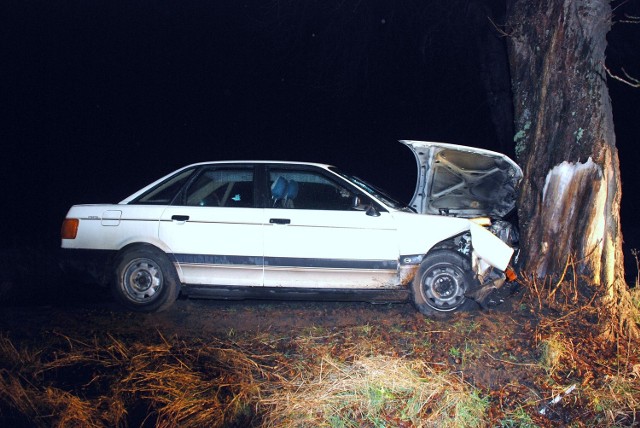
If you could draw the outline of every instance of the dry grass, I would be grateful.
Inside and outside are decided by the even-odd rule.
[[[137,343],[129,346],[111,336],[109,344],[85,343],[66,338],[68,348],[21,367],[17,370],[0,369],[0,402],[36,426],[126,426],[128,421],[148,422],[158,427],[217,427],[242,418],[243,411],[251,419],[253,411],[249,406],[257,402],[264,383],[278,380],[277,370],[271,366],[272,356],[252,355],[229,344],[223,344],[213,340],[214,344],[189,344],[176,340],[144,345]],[[20,353],[5,337],[0,348],[2,360],[9,362],[29,353]],[[69,383],[69,377],[76,377],[72,385],[66,385],[67,390],[52,385]],[[139,415],[129,415],[127,409],[138,408]]]
[[[640,344],[636,339],[626,338],[614,343],[604,339],[600,334],[601,311],[597,304],[598,290],[587,286],[584,281],[546,281],[541,285],[534,280],[527,283],[530,292],[524,297],[538,304],[539,320],[535,335],[540,357],[539,361],[549,378],[546,383],[552,386],[552,398],[563,392],[568,384],[575,383],[578,387],[570,397],[563,397],[564,401],[582,408],[589,408],[594,412],[593,423],[603,426],[637,426],[640,422],[640,366],[638,359]],[[638,313],[635,318],[640,322],[640,289],[631,289],[631,295]]]
[[[261,401],[261,406],[266,406],[268,415],[264,423],[265,427],[316,427],[320,426],[343,427],[376,426],[398,426],[403,422],[408,426],[422,427],[483,426],[489,401],[479,397],[478,392],[455,375],[434,370],[421,361],[382,356],[361,358],[350,363],[340,362],[328,357],[323,358],[311,377],[304,378],[297,382],[291,382]]]
[[[104,426],[211,427],[237,426],[290,427],[474,427],[555,426],[569,420],[577,426],[637,426],[640,403],[640,342],[631,339],[612,344],[601,340],[597,334],[598,311],[590,288],[573,283],[551,282],[544,284],[526,284],[519,310],[527,315],[514,324],[511,315],[501,317],[503,325],[486,322],[483,317],[461,316],[453,323],[432,324],[419,318],[398,324],[365,325],[335,329],[311,327],[288,335],[263,333],[208,338],[206,342],[160,336],[129,339],[107,335],[84,341],[54,334],[44,343],[20,342],[0,334],[0,422],[7,424],[42,427]],[[554,404],[548,404],[571,385],[577,386]],[[450,355],[453,348],[464,354],[459,361]],[[493,381],[490,376],[504,376],[505,381]],[[481,376],[483,370],[493,374]]]
[[[550,336],[542,339],[538,347],[540,352],[540,363],[549,375],[553,375],[561,366],[563,357],[564,359],[571,354],[570,349],[566,349],[571,344],[562,339],[562,333],[556,332]]]
[[[619,376],[615,375],[607,375],[600,386],[586,392],[591,405],[596,411],[604,413],[608,422],[612,425],[625,426],[637,426],[640,422],[640,383],[637,375],[624,374]]]
[[[271,376],[267,370],[272,371],[269,367],[262,365],[259,358],[252,358],[236,348],[203,345],[196,351],[180,341],[177,346],[166,343],[153,348],[139,349],[131,360],[131,367],[122,382],[122,391],[139,397],[150,404],[157,413],[158,422],[156,426],[180,426],[189,427],[212,426],[222,426],[243,412],[251,412],[245,407],[259,398],[262,383]]]
[[[67,348],[34,358],[32,353],[17,350],[6,337],[0,342],[4,368],[8,363],[17,370],[2,369],[0,380],[0,409],[10,409],[33,426],[123,426],[149,423],[159,427],[222,427],[242,421],[257,426],[360,426],[364,423],[373,426],[406,424],[410,426],[458,426],[463,419],[466,426],[482,426],[485,419],[488,403],[476,389],[462,381],[459,375],[434,370],[423,362],[387,356],[369,356],[346,362],[324,355],[319,364],[290,361],[280,354],[256,354],[248,351],[249,346],[269,349],[269,345],[252,343],[245,348],[236,343],[186,343],[176,339],[143,345],[139,343],[128,345],[112,337],[105,343],[85,343],[61,336]],[[313,354],[318,336],[300,340],[302,353]],[[365,341],[349,350],[347,356],[364,346]],[[128,414],[131,409],[143,407],[139,415]],[[76,376],[75,382],[70,382],[68,376]],[[24,361],[29,358],[30,364],[16,364]]]

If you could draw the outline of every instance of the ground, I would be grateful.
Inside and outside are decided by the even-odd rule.
[[[572,305],[539,305],[541,293],[535,284],[511,283],[493,297],[490,307],[452,315],[447,319],[430,319],[418,313],[410,303],[375,305],[364,303],[322,302],[179,300],[167,311],[154,314],[128,312],[117,305],[106,289],[67,283],[60,277],[56,279],[59,288],[42,289],[40,284],[22,288],[17,279],[3,279],[0,298],[0,425],[73,426],[77,424],[136,426],[196,426],[203,421],[217,420],[212,426],[459,426],[633,426],[640,397],[638,347],[634,342],[606,345],[597,338],[598,311],[585,299],[577,298],[584,291],[570,287],[555,294],[574,300]],[[366,400],[340,407],[331,401],[326,408],[327,378],[335,382],[347,373],[347,385],[383,369],[379,365],[394,368],[380,380],[367,380]],[[429,379],[439,379],[445,388],[425,395],[414,414],[404,408],[406,389],[394,390],[393,374],[402,372],[396,364],[409,364],[409,373],[417,373],[419,388]],[[478,409],[441,403],[455,391],[477,398]],[[304,402],[317,402],[313,414],[294,400],[305,392],[313,395]],[[340,400],[357,394],[349,389],[335,394]],[[209,413],[194,409],[194,402],[207,407]]]

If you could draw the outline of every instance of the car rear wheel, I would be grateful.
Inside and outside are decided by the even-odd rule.
[[[469,261],[462,255],[456,252],[448,250],[438,250],[427,255],[422,262],[418,271],[412,282],[412,296],[415,307],[422,313],[426,315],[443,317],[454,311],[469,308],[473,302],[465,297],[465,293],[473,287],[475,281],[472,274]]]
[[[156,312],[164,310],[171,306],[178,296],[179,292],[179,281],[174,268],[164,253],[153,248],[138,247],[125,252],[116,260],[115,279],[113,289],[114,294],[117,300],[129,309],[145,312]]]

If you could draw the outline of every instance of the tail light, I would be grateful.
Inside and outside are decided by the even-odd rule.
[[[65,218],[62,225],[61,230],[61,239],[76,239],[79,223],[79,219],[71,218]]]

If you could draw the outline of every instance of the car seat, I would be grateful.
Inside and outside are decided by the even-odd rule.
[[[286,208],[294,208],[293,200],[295,199],[298,194],[299,187],[298,183],[294,180],[288,180],[287,186],[287,190],[283,206]]]
[[[287,195],[288,183],[284,177],[280,176],[271,184],[271,192],[273,203],[273,207],[282,206],[285,199]]]

